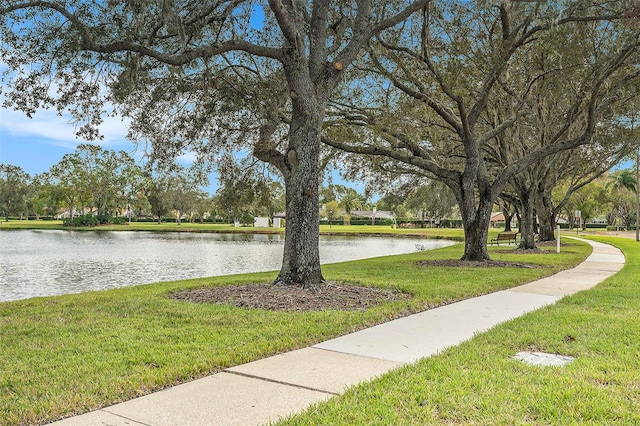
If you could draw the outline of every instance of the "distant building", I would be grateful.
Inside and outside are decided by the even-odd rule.
[[[273,227],[276,228],[280,228],[284,226],[285,213],[284,212],[280,212],[273,215]]]
[[[89,214],[94,215],[97,213],[97,209],[84,209],[80,211],[75,209],[73,211],[73,217],[77,217],[83,215]],[[63,209],[58,212],[58,213],[56,217],[58,219],[70,218],[71,217],[70,210],[68,209]]]
[[[393,226],[397,225],[395,213],[392,211],[386,211],[382,210],[378,211],[374,209],[375,210],[370,211],[360,210],[352,210],[350,214],[350,218],[366,218],[371,220],[372,225],[376,219],[383,220],[389,220],[393,221]]]
[[[501,212],[495,212],[491,214],[490,222],[492,227],[497,227],[499,222],[500,223],[505,223],[505,217],[503,213]],[[513,228],[517,227],[517,219],[515,215],[514,215],[511,220],[511,227]]]
[[[270,222],[268,217],[255,217],[254,220],[254,227],[268,227],[270,226]]]
[[[285,213],[277,213],[273,215],[272,221],[267,217],[254,217],[254,227],[271,227],[278,228],[282,227],[283,223],[283,219],[285,218]]]
[[[382,219],[388,219],[395,220],[395,213],[392,211],[386,211],[382,210],[376,211],[352,210],[350,214],[351,218],[366,218],[373,219],[371,218]]]

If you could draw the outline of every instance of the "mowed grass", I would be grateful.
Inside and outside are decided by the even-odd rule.
[[[541,268],[451,268],[419,266],[416,261],[434,259],[458,259],[464,247],[460,244],[441,249],[323,266],[323,271],[328,280],[403,290],[415,295],[409,302],[391,302],[363,311],[276,312],[244,309],[223,305],[197,304],[170,299],[169,294],[180,289],[272,281],[277,273],[250,274],[153,284],[114,290],[0,303],[0,417],[4,426],[41,423],[92,410],[212,373],[228,367],[312,344],[393,318],[441,304],[514,286],[577,264],[589,254],[590,246],[576,242],[566,246],[562,254],[525,255],[504,253],[492,248],[494,258],[539,264]]]
[[[619,247],[627,257],[624,269],[594,288],[563,299],[556,304],[503,324],[439,355],[389,373],[370,383],[354,387],[341,396],[310,408],[304,413],[283,421],[281,425],[363,425],[458,424],[503,425],[529,424],[540,425],[611,424],[628,425],[640,424],[640,244],[632,240],[617,238],[593,238]],[[512,358],[516,353],[524,350],[545,352],[573,356],[577,359],[564,367],[530,366]]]
[[[284,234],[284,228],[248,227],[241,226],[237,227],[227,224],[215,224],[184,221],[180,224],[173,222],[164,222],[159,224],[155,222],[134,222],[121,225],[102,225],[95,227],[64,227],[60,220],[13,220],[6,222],[0,220],[0,231],[12,229],[49,229],[89,231],[138,231],[171,232],[250,233]],[[367,225],[350,226],[340,225],[320,225],[320,234],[353,236],[364,235],[404,236],[412,236],[443,239],[442,238],[460,241],[464,241],[464,234],[462,229],[446,228],[394,228],[388,225],[377,225],[373,226]],[[492,237],[500,231],[496,228],[489,231]]]
[[[234,227],[233,225],[223,224],[204,223],[184,221],[180,224],[173,222],[163,222],[159,224],[156,222],[137,222],[127,223],[120,225],[101,225],[93,227],[71,227],[63,226],[62,220],[11,220],[8,222],[0,221],[0,231],[12,229],[51,229],[81,231],[142,231],[165,232],[227,232],[250,233],[260,232],[267,233],[282,233],[284,229],[246,227]]]

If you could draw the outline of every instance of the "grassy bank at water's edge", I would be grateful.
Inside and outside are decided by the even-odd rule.
[[[183,222],[179,224],[172,222],[164,222],[159,224],[155,222],[134,222],[121,225],[102,225],[94,227],[66,227],[62,225],[62,221],[26,220],[12,220],[8,222],[0,221],[0,230],[27,229],[52,229],[74,231],[138,231],[161,232],[192,232],[215,233],[245,233],[284,234],[284,228],[238,227],[226,224],[198,223]],[[353,226],[337,225],[320,225],[320,233],[327,235],[345,235],[350,236],[365,235],[414,236],[426,238],[443,238],[461,241],[464,240],[464,234],[462,229],[446,228],[393,228],[389,226],[378,225],[374,226],[366,225]],[[490,237],[498,233],[499,229],[490,229]]]
[[[214,372],[224,368],[302,347],[393,318],[446,303],[515,286],[575,265],[588,255],[591,247],[581,242],[567,242],[561,254],[516,254],[504,247],[490,248],[494,259],[537,264],[541,268],[462,268],[419,266],[416,261],[434,259],[455,259],[461,256],[463,248],[460,244],[438,250],[327,265],[322,268],[327,280],[403,290],[412,294],[414,298],[405,302],[391,302],[363,311],[277,312],[245,309],[224,305],[198,304],[170,299],[168,295],[179,289],[272,281],[277,273],[261,273],[153,284],[99,292],[0,303],[0,372],[0,412],[5,425],[41,423],[92,410]]]

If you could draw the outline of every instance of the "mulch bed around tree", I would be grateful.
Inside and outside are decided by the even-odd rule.
[[[296,286],[275,286],[270,283],[225,286],[185,290],[172,294],[171,298],[197,303],[205,303],[229,305],[251,309],[259,309],[277,311],[301,311],[342,310],[365,310],[374,306],[391,301],[409,300],[413,297],[407,293],[376,288],[330,282],[323,284],[315,290],[304,289]],[[415,262],[421,266],[430,267],[451,267],[474,268],[505,267],[528,268],[539,268],[543,266],[518,262],[492,260],[480,262],[473,262],[451,259],[429,260]],[[528,254],[535,253],[552,253],[547,250],[525,250],[514,247],[499,252]]]
[[[377,288],[334,283],[324,283],[318,289],[310,290],[295,286],[275,286],[269,282],[261,284],[235,285],[185,290],[172,294],[171,298],[197,303],[223,304],[252,309],[259,309],[277,311],[308,311],[333,310],[365,310],[373,306],[391,301],[408,300],[412,298],[410,294],[397,291],[385,290]]]

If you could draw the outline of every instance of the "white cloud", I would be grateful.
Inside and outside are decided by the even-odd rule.
[[[0,108],[0,133],[4,139],[25,137],[36,138],[41,142],[73,150],[77,145],[88,142],[83,139],[76,137],[75,132],[76,128],[73,123],[71,115],[65,112],[62,116],[58,115],[55,109],[38,109],[30,120],[22,111]],[[104,116],[104,121],[99,128],[102,140],[89,142],[108,148],[125,145],[130,146],[131,142],[126,140],[128,120],[123,121],[122,117],[117,117]],[[57,96],[58,87],[56,82],[52,81],[49,88],[50,95]],[[5,63],[0,60],[0,73],[8,69]],[[4,100],[4,96],[0,94],[0,105]],[[108,110],[112,110],[111,105],[104,105]]]
[[[134,157],[138,162],[142,162],[145,155],[145,146],[143,142],[137,149],[136,144],[126,138],[130,120],[119,116],[103,116],[103,122],[99,127],[99,132],[104,138],[100,140],[90,141],[78,138],[75,133],[76,129],[68,112],[59,117],[55,109],[40,109],[29,119],[23,112],[10,109],[0,108],[0,140],[3,145],[26,138],[36,141],[40,143],[63,148],[72,152],[81,144],[86,143],[95,144],[107,149],[124,150]],[[192,152],[186,152],[175,160],[187,167],[196,162],[196,154]],[[58,85],[53,80],[49,88],[50,94],[55,97]],[[6,71],[7,67],[0,59],[0,72]],[[0,105],[5,101],[0,89]],[[112,105],[108,104],[104,108],[109,111],[113,110]]]
[[[23,112],[3,109],[1,110],[0,132],[6,136],[15,138],[22,137],[36,138],[43,142],[62,147],[73,149],[78,145],[87,142],[75,136],[75,129],[69,117],[60,116],[53,110],[40,110],[30,119]],[[105,122],[99,127],[104,140],[94,142],[105,147],[121,145],[131,143],[126,141],[127,123],[122,121],[121,117],[106,117]]]

